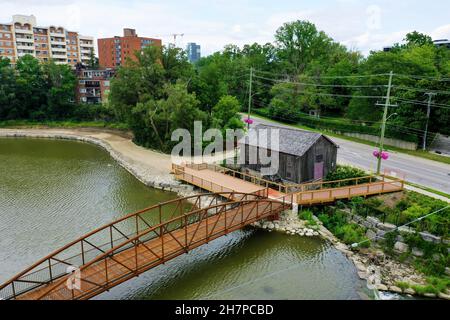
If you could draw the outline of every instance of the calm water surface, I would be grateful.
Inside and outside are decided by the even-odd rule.
[[[90,144],[68,141],[21,139],[0,139],[0,282],[5,281],[44,256],[90,231],[134,211],[171,199],[176,198],[176,194],[148,188],[123,169],[103,150]],[[117,287],[96,299],[359,299],[365,296],[364,284],[358,278],[352,264],[341,254],[322,240],[287,236],[282,234],[246,229],[222,238],[175,259]]]

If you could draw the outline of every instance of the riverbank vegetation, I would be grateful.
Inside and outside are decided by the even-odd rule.
[[[348,245],[359,244],[354,250],[381,250],[396,261],[412,266],[427,277],[427,285],[400,283],[396,285],[404,290],[409,288],[420,294],[449,294],[445,292],[450,289],[450,265],[449,250],[450,210],[446,202],[411,191],[405,191],[397,193],[365,198],[358,197],[344,201],[338,201],[335,206],[321,206],[310,209],[324,226],[343,242]],[[347,178],[353,174],[355,178],[363,175],[358,169],[342,166],[326,178],[332,180],[343,177]],[[304,220],[307,215],[300,213],[299,217]]]

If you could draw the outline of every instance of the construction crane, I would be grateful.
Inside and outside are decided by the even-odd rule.
[[[180,37],[181,37],[182,41],[183,39],[185,34],[184,33],[182,34],[172,34],[174,40],[173,44],[176,48],[177,42],[177,38]]]

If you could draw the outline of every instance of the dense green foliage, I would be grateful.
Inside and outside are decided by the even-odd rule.
[[[42,64],[35,58],[29,55],[26,55],[18,60],[15,68],[11,67],[8,59],[0,58],[0,120],[17,120],[24,119],[37,121],[58,120],[100,120],[109,119],[110,115],[107,109],[102,106],[94,106],[78,105],[75,103],[76,77],[70,66],[64,65],[58,65],[51,61]]]
[[[448,205],[443,201],[436,199],[418,193],[407,191],[401,199],[392,204],[387,204],[375,198],[366,199],[356,213],[364,216],[369,215],[375,216],[379,218],[383,221],[397,225],[403,225],[425,216],[440,209],[444,208]],[[426,231],[436,235],[448,237],[450,228],[450,209],[448,209],[427,217],[415,222],[410,226],[414,228],[418,231]]]
[[[329,172],[327,176],[325,177],[324,181],[334,181],[345,180],[362,177],[366,177],[369,175],[365,171],[351,166],[338,165],[334,171]],[[348,181],[341,181],[337,183],[329,183],[325,184],[325,187],[333,188],[334,187],[340,187],[357,184],[357,180],[350,180]],[[365,183],[369,182],[369,178],[368,178],[358,180],[358,183]]]
[[[360,247],[370,247],[370,241],[365,237],[366,229],[358,225],[347,221],[348,215],[347,213],[339,210],[332,212],[326,211],[328,210],[323,210],[318,216],[319,220],[323,223],[325,227],[329,230],[338,238],[346,244],[351,245],[355,243],[361,243]]]
[[[128,123],[134,134],[136,142],[147,147],[169,152],[176,143],[170,140],[175,129],[185,129],[194,134],[194,121],[202,121],[203,130],[213,127],[225,130],[230,129],[243,128],[243,123],[238,115],[241,105],[235,97],[222,95],[219,91],[214,97],[202,95],[203,92],[208,92],[207,85],[196,73],[192,65],[188,62],[184,52],[177,48],[170,47],[166,48],[149,47],[144,50],[142,54],[137,56],[137,61],[129,61],[125,66],[121,67],[112,83],[110,98],[111,107],[119,120]]]
[[[246,45],[242,48],[232,45],[226,46],[223,51],[202,59],[197,64],[198,78],[193,86],[202,89],[198,97],[205,109],[211,109],[224,94],[236,96],[245,108],[248,102],[249,68],[254,67],[252,108],[257,113],[259,109],[264,110],[264,115],[286,122],[300,123],[316,129],[338,131],[343,133],[354,132],[379,135],[383,108],[374,106],[378,102],[383,102],[387,87],[390,70],[396,73],[393,80],[392,101],[400,106],[395,109],[396,116],[389,119],[386,136],[414,142],[422,142],[427,110],[425,92],[434,91],[438,93],[433,99],[433,103],[444,107],[432,106],[429,131],[450,134],[450,108],[444,106],[450,105],[449,81],[437,81],[450,77],[450,49],[435,47],[428,36],[415,32],[405,35],[405,45],[397,45],[389,52],[379,51],[373,52],[367,57],[349,50],[336,42],[308,21],[295,21],[282,25],[275,34],[276,43]],[[321,120],[308,115],[311,110],[322,115]],[[327,120],[327,117],[344,118],[344,121]]]

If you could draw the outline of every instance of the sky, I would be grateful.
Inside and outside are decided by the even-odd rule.
[[[122,35],[123,28],[135,28],[140,36],[161,38],[165,44],[174,42],[172,34],[185,34],[177,39],[177,45],[184,48],[188,42],[196,42],[202,46],[202,56],[221,50],[227,44],[243,45],[256,42],[261,43],[274,42],[275,31],[284,23],[299,19],[309,20],[335,40],[342,43],[352,50],[357,50],[365,54],[402,41],[406,33],[416,30],[430,35],[435,39],[450,39],[450,0],[370,0],[178,0],[155,1],[149,0],[0,0],[0,22],[10,22],[14,14],[34,14],[40,26],[60,25],[84,35],[98,38]]]

